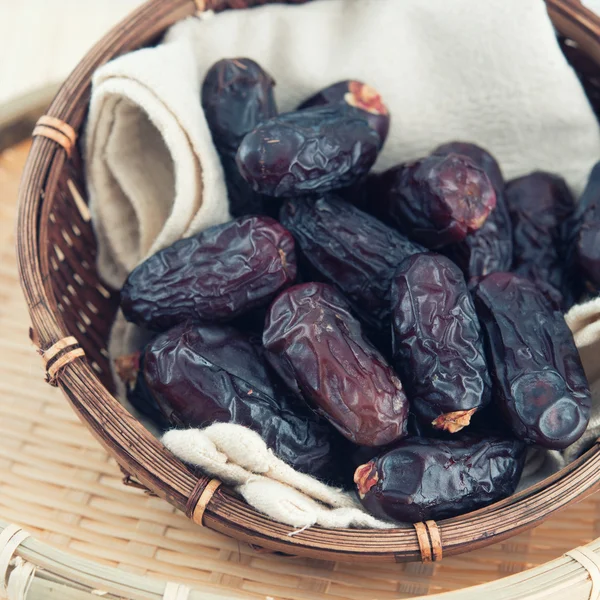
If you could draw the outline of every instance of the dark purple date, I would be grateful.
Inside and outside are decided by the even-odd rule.
[[[382,145],[387,137],[389,131],[390,119],[389,112],[377,90],[368,85],[356,80],[344,80],[331,85],[318,92],[300,105],[297,110],[318,106],[323,106],[343,103],[347,106],[355,108],[360,114],[378,134]]]
[[[256,192],[276,197],[301,195],[312,192],[323,192],[352,185],[365,176],[375,161],[381,144],[379,136],[357,112],[340,106],[316,107],[281,115],[264,122],[244,137],[237,154],[237,163],[241,174]]]
[[[266,305],[279,291],[294,282],[296,274],[296,263],[293,237],[278,222],[268,217],[242,217],[228,223],[210,228],[192,237],[181,240],[152,256],[131,272],[121,292],[121,307],[126,319],[153,331],[164,331],[177,324],[189,319],[205,322],[221,322],[231,320],[257,307]]]
[[[582,275],[585,281],[587,289],[595,295],[600,289],[600,161],[593,168],[585,190],[578,203],[570,228],[570,250],[572,254],[572,264]]]
[[[496,205],[480,228],[468,234],[463,241],[449,246],[443,249],[443,253],[457,263],[462,270],[467,280],[473,277],[480,277],[496,271],[509,271],[512,265],[513,254],[512,228],[504,194],[504,180],[499,165],[493,156],[482,148],[474,144],[465,142],[450,142],[437,148],[432,154],[444,155],[454,153],[466,156],[485,171],[496,192]]]
[[[566,243],[562,236],[564,225],[572,216],[575,205],[575,201],[563,179],[545,172],[535,172],[509,182],[506,188],[506,198],[513,226],[514,238],[514,260],[512,271],[521,276],[536,281],[540,281],[552,286],[563,296],[563,309],[567,309],[573,304],[566,261]]]
[[[493,383],[493,399],[503,413],[515,435],[526,442],[553,449],[564,449],[578,439],[586,429],[590,418],[591,400],[589,388],[573,338],[561,312],[555,308],[533,282],[510,273],[493,273],[480,281],[473,289],[476,309],[482,326],[488,363]]]
[[[480,228],[496,205],[496,195],[491,183],[485,172],[467,157],[456,154],[433,155],[410,164],[394,167],[381,175],[378,181],[378,193],[374,201],[378,203],[377,213],[384,222],[388,221],[398,229],[429,248],[434,249],[464,240],[466,236]]]
[[[277,108],[274,96],[274,80],[253,60],[247,58],[222,59],[209,68],[202,87],[202,104],[215,144],[220,151],[235,154],[244,136],[263,121],[277,115]]]
[[[391,290],[394,364],[405,386],[411,405],[411,409],[420,419],[438,429],[454,433],[469,425],[472,415],[490,401],[491,385],[484,355],[482,335],[473,303],[460,269],[449,258],[433,253],[423,253],[407,258],[398,268]]]
[[[446,440],[412,437],[401,441],[392,449],[356,469],[354,478],[362,504],[372,514],[383,519],[414,523],[431,519],[439,520],[470,512],[511,495],[515,491],[524,466],[525,446],[521,441],[490,437],[486,439],[469,436],[462,437],[458,439]]]
[[[230,212],[235,217],[247,214],[254,214],[263,212],[265,208],[265,197],[253,191],[239,173],[235,159],[238,148],[244,136],[261,122],[278,114],[273,89],[276,82],[255,62],[249,58],[222,59],[214,64],[208,72],[203,83],[201,95],[204,113],[223,166],[230,204]]]
[[[145,348],[143,363],[143,379],[147,390],[158,406],[165,420],[172,426],[185,428],[192,427],[204,427],[217,421],[243,425],[257,432],[277,456],[295,468],[327,480],[334,480],[339,467],[336,454],[340,436],[329,424],[314,413],[303,400],[285,392],[268,369],[260,343],[228,326],[202,325],[184,323],[160,335]]]
[[[263,339],[265,349],[274,356],[273,366],[288,381],[292,375],[301,394],[350,441],[364,446],[378,446],[390,443],[406,435],[406,423],[408,412],[408,403],[400,381],[381,355],[364,336],[360,324],[351,313],[348,303],[336,289],[326,284],[310,283],[295,286],[283,292],[272,305],[266,323]]]
[[[313,279],[328,282],[338,287],[369,331],[380,335],[384,333],[389,342],[390,312],[390,287],[397,265],[407,257],[425,249],[361,210],[333,196],[322,196],[317,199],[305,198],[289,200],[283,205],[280,215],[280,222],[293,234],[303,264],[308,263],[308,271]]]

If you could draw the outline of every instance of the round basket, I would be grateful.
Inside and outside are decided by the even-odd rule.
[[[219,483],[193,471],[168,452],[112,395],[113,389],[105,343],[118,303],[118,295],[101,284],[95,269],[95,242],[85,198],[82,161],[76,140],[86,118],[92,74],[98,66],[123,53],[154,43],[168,26],[203,9],[219,11],[265,3],[257,0],[150,0],[110,32],[84,58],[65,83],[34,131],[34,140],[21,182],[17,248],[20,276],[32,321],[31,338],[40,349],[50,384],[59,386],[81,419],[116,459],[132,484],[139,485],[164,498],[198,523],[252,545],[279,553],[340,561],[430,561],[490,544],[538,524],[557,511],[597,490],[600,482],[600,448],[596,445],[579,459],[546,480],[501,502],[453,519],[402,526],[392,530],[330,530],[316,526],[290,537],[290,529],[259,514]],[[600,19],[575,0],[547,0],[549,12],[562,39],[566,54],[580,74],[593,104],[600,110],[600,92],[595,88],[600,58]]]

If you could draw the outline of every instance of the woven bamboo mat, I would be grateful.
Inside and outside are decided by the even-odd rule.
[[[177,581],[224,594],[226,598],[321,599],[396,599],[454,590],[489,581],[539,565],[600,536],[600,495],[593,496],[560,514],[538,528],[501,543],[433,565],[409,564],[368,566],[302,559],[281,558],[255,552],[245,545],[196,526],[163,501],[122,485],[120,470],[77,419],[60,392],[43,382],[41,362],[28,340],[28,315],[19,286],[14,253],[14,222],[18,180],[30,144],[24,142],[0,154],[0,519],[23,526],[40,540],[77,555],[133,573]]]

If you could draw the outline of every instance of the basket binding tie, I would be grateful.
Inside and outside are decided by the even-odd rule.
[[[8,571],[15,554],[20,545],[31,535],[18,526],[13,524],[6,527],[0,534],[0,598],[8,598]],[[35,574],[35,567],[29,563],[22,562],[17,573],[19,580],[18,589],[23,592],[19,597],[25,598],[29,587]],[[14,577],[14,571],[12,577]]]
[[[33,131],[32,136],[41,136],[50,139],[60,145],[66,152],[68,158],[70,158],[73,147],[77,139],[77,134],[71,125],[55,117],[45,115],[39,118]]]
[[[591,587],[589,600],[600,600],[600,557],[588,548],[584,547],[579,547],[565,553],[565,555],[571,558],[577,562],[587,570],[591,580]]]
[[[58,375],[60,370],[77,358],[81,358],[85,357],[85,353],[79,344],[76,338],[71,335],[60,340],[45,350],[38,347],[38,351],[41,355],[46,369],[46,381],[56,388]],[[35,338],[31,340],[35,342]]]
[[[414,523],[421,554],[421,559],[423,563],[438,562],[442,560],[443,555],[443,551],[440,531],[436,522],[432,520],[429,520],[424,522]]]
[[[204,479],[199,479],[187,501],[185,513],[187,517],[191,519],[198,525],[203,526],[203,517],[206,509],[210,501],[222,482],[217,479],[212,479],[204,486]]]

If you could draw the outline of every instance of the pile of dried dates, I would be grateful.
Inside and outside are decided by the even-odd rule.
[[[279,115],[273,92],[274,80],[253,60],[241,58],[216,62],[207,75],[200,98],[225,173],[233,220],[182,240],[152,256],[131,273],[121,292],[121,307],[128,320],[156,334],[137,358],[137,375],[128,392],[134,405],[164,427],[203,427],[217,420],[244,425],[259,433],[274,452],[293,467],[325,481],[355,488],[366,509],[378,517],[405,522],[444,518],[467,512],[514,493],[522,471],[527,445],[563,450],[581,436],[590,420],[590,392],[574,342],[562,313],[587,294],[600,290],[600,165],[592,172],[589,184],[578,205],[560,176],[539,172],[505,183],[497,161],[483,149],[463,141],[444,144],[428,156],[378,174],[369,173],[388,135],[390,115],[378,92],[359,81],[344,81],[330,86],[304,102],[296,111]]]

